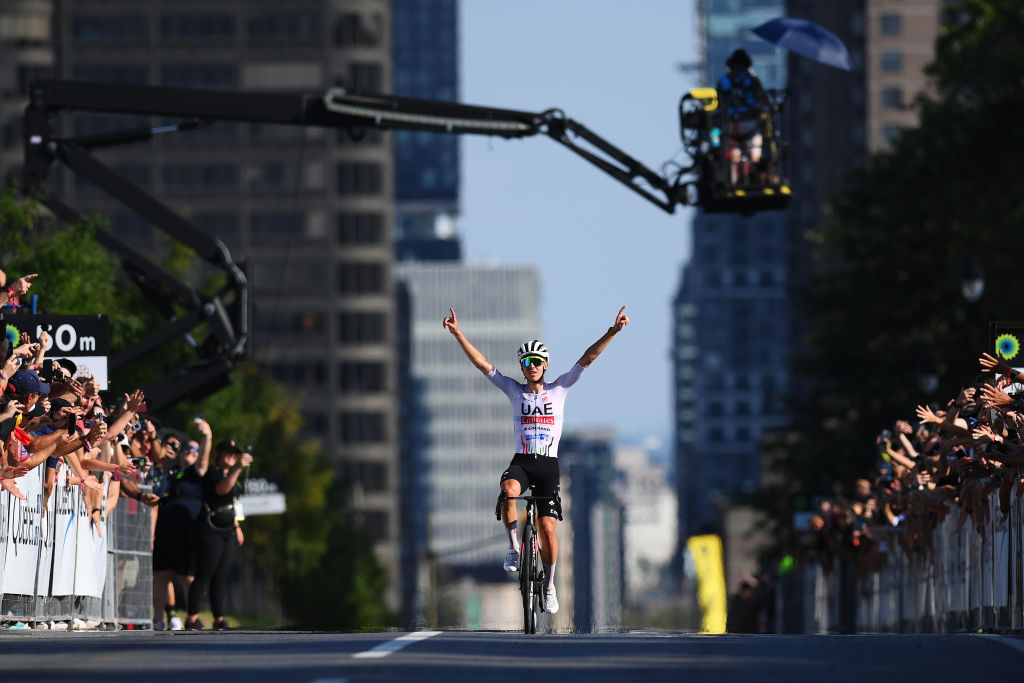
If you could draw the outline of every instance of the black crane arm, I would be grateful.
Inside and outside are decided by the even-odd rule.
[[[229,284],[215,298],[203,300],[195,290],[107,234],[98,235],[98,241],[120,255],[124,267],[152,300],[164,302],[162,310],[172,323],[118,354],[116,367],[181,334],[185,325],[206,321],[213,333],[215,353],[178,372],[173,381],[163,380],[145,389],[154,409],[185,396],[175,388],[197,392],[219,383],[235,361],[245,354],[249,331],[248,285],[243,271],[235,264],[225,244],[121,176],[90,154],[92,149],[147,140],[159,134],[188,129],[218,121],[236,121],[346,129],[355,138],[367,128],[401,129],[520,138],[541,134],[549,136],[667,212],[692,201],[682,179],[668,180],[557,109],[537,113],[387,95],[351,94],[337,87],[322,94],[238,92],[56,80],[33,83],[24,119],[25,140],[24,191],[40,195],[53,163],[59,162],[89,180],[162,231],[189,246],[207,262],[227,272]],[[55,117],[64,111],[87,111],[180,118],[180,122],[73,138],[60,138],[54,127]],[[42,193],[42,201],[64,220],[73,220],[78,213],[55,197]],[[187,311],[179,319],[169,315],[168,301],[175,301]]]

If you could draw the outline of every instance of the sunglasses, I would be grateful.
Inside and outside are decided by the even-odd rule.
[[[198,452],[198,447],[193,445],[188,445],[184,447],[184,451],[194,451]]]
[[[544,359],[537,357],[524,357],[521,361],[522,367],[526,368],[530,366],[539,367],[545,362]]]

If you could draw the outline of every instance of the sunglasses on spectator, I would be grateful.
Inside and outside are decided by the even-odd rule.
[[[184,447],[184,451],[194,451],[198,452],[198,446],[192,445],[188,445]]]
[[[539,367],[545,362],[544,359],[537,357],[524,357],[521,361],[522,367],[526,368],[530,366]]]

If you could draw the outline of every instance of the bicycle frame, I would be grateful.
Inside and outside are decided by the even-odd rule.
[[[520,587],[523,600],[524,616],[524,634],[536,634],[538,616],[542,609],[544,573],[540,559],[536,521],[536,500],[550,500],[550,497],[525,496],[509,497],[505,500],[526,500],[526,517],[520,554]]]

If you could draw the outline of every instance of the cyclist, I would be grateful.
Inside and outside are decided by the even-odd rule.
[[[514,429],[518,442],[517,451],[500,479],[502,516],[507,531],[509,547],[503,567],[506,572],[517,572],[519,559],[516,501],[504,498],[519,496],[529,486],[535,496],[551,498],[538,506],[541,555],[546,577],[544,611],[555,614],[559,609],[554,581],[558,549],[556,526],[561,514],[557,449],[563,424],[564,403],[567,392],[607,346],[613,337],[630,322],[623,306],[617,314],[614,324],[593,344],[589,347],[569,371],[550,382],[544,380],[549,360],[548,348],[538,340],[527,341],[516,351],[525,383],[503,376],[468,340],[459,328],[454,309],[450,308],[451,315],[443,318],[443,327],[451,332],[469,359],[491,382],[508,396],[512,405]]]

